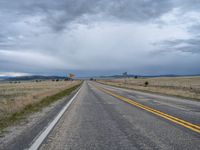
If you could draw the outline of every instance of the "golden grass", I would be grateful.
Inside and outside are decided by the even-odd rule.
[[[102,80],[99,80],[99,82],[106,84],[133,89],[137,90],[153,92],[157,93],[170,95],[182,97],[195,99],[200,100],[200,77],[198,76],[196,77],[167,77],[147,78],[142,78],[136,79],[132,78],[122,79]],[[144,83],[146,82],[147,80],[149,84],[146,87]]]
[[[9,126],[13,125],[21,120],[26,118],[30,113],[36,112],[56,101],[57,101],[62,98],[69,95],[80,86],[81,83],[77,84],[72,85],[74,86],[70,86],[66,89],[62,90],[55,94],[54,95],[48,96],[44,98],[37,102],[28,104],[22,109],[21,109],[14,113],[12,113],[8,115],[3,116],[0,120],[0,136],[3,133],[5,128]]]
[[[43,99],[50,96],[54,95],[59,92],[71,87],[79,84],[81,82],[79,81],[63,81],[55,82],[48,80],[50,81],[34,82],[29,81],[31,82],[12,83],[0,83],[0,119],[10,115],[11,114],[15,113],[25,108],[25,106],[39,102]]]

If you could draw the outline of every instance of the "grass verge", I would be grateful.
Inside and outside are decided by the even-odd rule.
[[[95,81],[101,84],[107,85],[115,87],[122,88],[126,89],[133,90],[146,93],[159,94],[159,95],[168,96],[180,98],[182,98],[187,100],[198,101],[199,103],[200,99],[198,98],[193,98],[188,96],[188,97],[186,96],[174,94],[166,93],[157,91],[157,92],[149,90],[142,89],[138,89],[133,87],[127,87],[124,85],[116,85],[112,84],[99,81]]]
[[[46,97],[39,102],[32,104],[30,104],[26,106],[21,110],[15,113],[5,117],[0,120],[0,134],[3,133],[3,129],[14,124],[22,119],[24,119],[27,115],[31,113],[36,112],[56,101],[64,97],[69,95],[81,85],[81,83],[79,84],[74,86],[70,88],[64,90],[51,96]]]

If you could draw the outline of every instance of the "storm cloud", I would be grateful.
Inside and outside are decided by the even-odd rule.
[[[200,54],[199,46],[200,28],[200,2],[197,0],[166,0],[164,1],[156,0],[61,0],[57,1],[53,0],[43,0],[39,1],[31,0],[20,0],[16,1],[10,0],[1,0],[0,5],[0,72],[21,72],[33,74],[65,74],[71,72],[75,72],[80,76],[87,75],[113,74],[125,71],[136,74],[199,74],[200,70],[199,66],[200,62],[199,58]]]

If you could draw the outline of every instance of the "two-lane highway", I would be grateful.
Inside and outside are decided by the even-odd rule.
[[[93,82],[84,82],[79,93],[68,110],[64,114],[55,127],[44,141],[40,148],[42,150],[60,150],[64,149],[69,150],[87,150],[94,149],[105,150],[103,149],[111,150],[120,149],[124,150],[139,149],[152,149],[175,150],[179,149],[181,150],[185,149],[198,150],[200,149],[200,133],[197,132],[200,124],[200,103],[182,99],[174,98],[152,94],[147,94],[140,92],[112,87]],[[151,110],[155,110],[164,114],[160,115],[157,114],[139,107],[142,106]],[[173,121],[162,116],[165,114],[180,120]],[[181,126],[180,119],[190,124],[189,125],[184,123]],[[197,131],[191,129],[193,128]]]

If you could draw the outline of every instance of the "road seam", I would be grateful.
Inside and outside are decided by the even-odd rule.
[[[70,100],[62,109],[58,114],[48,126],[44,128],[44,131],[37,137],[36,138],[32,144],[28,149],[29,150],[37,150],[41,145],[46,138],[55,126],[66,111],[75,99],[79,93],[80,92],[80,88],[77,92]]]
[[[200,126],[198,125],[193,124],[184,120],[180,119],[165,113],[149,107],[141,104],[137,102],[136,102],[133,100],[122,96],[101,87],[96,87],[100,90],[121,100],[135,106],[152,113],[156,115],[171,121],[182,126],[198,133],[200,133]]]

